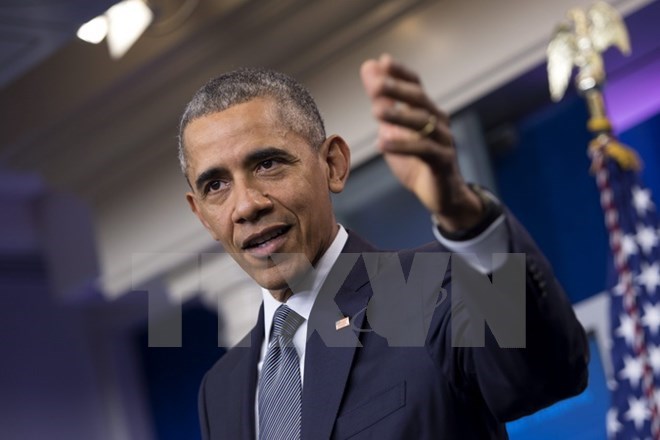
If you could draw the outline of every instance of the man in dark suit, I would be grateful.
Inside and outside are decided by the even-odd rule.
[[[447,116],[428,98],[416,74],[386,55],[363,63],[361,75],[379,125],[378,145],[395,176],[429,209],[438,241],[416,250],[382,254],[336,222],[329,194],[342,191],[349,172],[349,148],[341,136],[326,136],[316,105],[305,89],[289,77],[267,70],[245,69],[219,76],[200,89],[186,108],[180,127],[180,160],[191,190],[186,196],[192,210],[214,238],[263,289],[264,299],[254,330],[207,373],[200,389],[199,410],[204,439],[302,438],[307,439],[507,438],[504,423],[578,393],[586,387],[588,354],[586,338],[548,264],[523,229],[492,195],[463,181],[458,169]],[[485,263],[496,252],[525,254],[522,305],[525,315],[523,341],[517,348],[500,348],[493,332],[481,330],[483,344],[463,343],[479,311],[457,296],[462,281],[477,285],[461,274],[466,266],[474,269],[474,280],[491,273],[494,279],[517,261],[513,256]],[[446,269],[448,252],[474,253],[487,258],[451,259],[452,270]],[[286,343],[276,344],[282,325],[296,317]],[[272,367],[273,352],[288,362],[287,367]],[[420,255],[429,255],[436,266],[425,266]],[[426,267],[421,282],[417,271]],[[278,383],[274,391],[265,382]]]

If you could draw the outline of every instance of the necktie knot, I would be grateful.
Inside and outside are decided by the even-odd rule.
[[[272,338],[281,338],[285,341],[291,341],[296,331],[304,321],[304,318],[291,309],[283,303],[276,311],[273,318],[273,329]]]

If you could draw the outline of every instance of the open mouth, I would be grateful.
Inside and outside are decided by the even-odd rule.
[[[278,228],[274,228],[249,239],[245,242],[243,246],[243,250],[249,250],[263,248],[276,241],[276,239],[287,233],[290,230],[291,226],[287,225]]]

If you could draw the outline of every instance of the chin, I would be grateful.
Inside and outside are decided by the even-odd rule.
[[[279,291],[288,289],[298,281],[305,272],[304,267],[291,266],[283,264],[279,266],[273,267],[267,270],[252,274],[252,277],[261,287],[270,291]]]
[[[261,287],[265,289],[273,291],[280,290],[288,288],[288,284],[285,277],[283,275],[278,269],[273,267],[266,271],[257,271],[249,274],[254,281]]]
[[[267,280],[263,280],[255,279],[258,285],[264,289],[271,291],[277,291],[284,290],[288,288],[288,284],[283,280],[273,280],[269,279]]]

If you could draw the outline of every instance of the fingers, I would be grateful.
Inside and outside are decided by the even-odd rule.
[[[399,154],[415,154],[419,151],[417,146],[412,146],[409,151],[404,150],[406,143],[417,144],[421,141],[428,142],[435,145],[440,149],[453,149],[453,139],[451,131],[446,125],[440,124],[436,124],[432,133],[425,135],[418,130],[407,127],[414,125],[411,123],[407,126],[400,124],[381,123],[379,128],[378,137],[378,146],[384,152]],[[392,148],[396,144],[398,148]],[[426,119],[424,124],[429,123]],[[422,125],[417,122],[417,126]]]
[[[424,108],[427,112],[439,115],[440,112],[430,99],[420,84],[390,77],[386,77],[382,83],[379,92],[380,96],[385,96],[398,102],[402,102],[412,107]]]
[[[387,73],[394,77],[406,81],[421,84],[421,81],[417,73],[409,69],[404,65],[400,63],[395,60],[388,54],[382,54],[379,60],[381,64],[384,68]]]
[[[422,84],[417,74],[392,58],[389,54],[384,54],[377,60],[371,59],[364,62],[361,68],[361,75],[368,92],[371,90],[370,97],[377,93],[379,78],[381,79],[388,77],[411,83]],[[375,82],[371,83],[372,79]]]
[[[417,74],[388,55],[382,55],[379,59],[365,61],[361,68],[361,78],[372,103],[372,111],[379,123],[378,146],[382,153],[406,156],[416,156],[436,169],[449,170],[455,163],[455,151],[451,132],[449,128],[449,117],[436,106],[426,93]]]
[[[383,55],[378,59],[366,60],[360,69],[361,78],[372,105],[372,111],[378,122],[378,134],[377,143],[390,169],[403,185],[414,193],[429,211],[435,214],[449,212],[445,208],[451,205],[443,197],[448,194],[451,201],[457,199],[454,195],[462,192],[465,187],[458,168],[457,151],[454,146],[448,116],[438,108],[425,91],[417,74],[388,55]]]
[[[417,74],[394,60],[391,56],[384,54],[377,60],[368,60],[361,66],[361,77],[366,91],[372,101],[372,111],[375,117],[382,121],[393,123],[399,123],[413,130],[419,130],[426,125],[430,115],[434,115],[441,124],[449,124],[449,117],[438,108],[426,93]]]
[[[364,63],[361,72],[364,85],[368,95],[371,99],[386,98],[391,100],[405,103],[411,106],[421,107],[431,111],[437,110],[426,94],[418,80],[410,76],[404,77],[399,77],[395,76],[388,70],[387,66],[373,60]]]
[[[456,160],[456,150],[448,144],[441,144],[427,137],[417,136],[402,136],[400,132],[402,129],[398,126],[390,126],[382,125],[379,133],[378,146],[381,152],[389,155],[412,156],[420,158],[438,172],[443,172],[451,170]]]
[[[397,105],[389,105],[385,102],[374,102],[373,107],[376,117],[381,121],[386,123],[403,127],[408,129],[413,132],[412,134],[431,138],[442,144],[451,144],[452,139],[450,131],[446,122],[438,120],[438,116],[431,114],[426,110],[418,107],[413,107]],[[433,124],[432,128],[428,127],[428,124]]]

